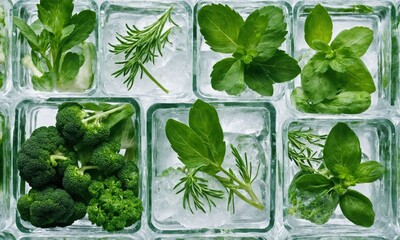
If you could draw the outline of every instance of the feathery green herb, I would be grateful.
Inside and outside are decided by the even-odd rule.
[[[367,51],[373,40],[374,34],[372,30],[366,27],[357,26],[350,29],[341,31],[331,42],[333,25],[331,18],[326,9],[319,4],[314,7],[306,18],[304,31],[307,44],[313,49],[316,50],[316,54],[312,57],[304,67],[301,74],[301,87],[296,88],[293,92],[291,97],[293,102],[298,109],[305,112],[318,113],[328,113],[337,114],[344,113],[351,114],[360,113],[368,109],[371,104],[371,94],[376,90],[373,78],[361,58]]]
[[[291,182],[288,193],[291,206],[288,210],[288,213],[310,221],[317,224],[323,224],[328,221],[339,204],[345,217],[354,224],[366,227],[372,226],[375,220],[375,215],[372,203],[366,196],[349,188],[361,183],[370,183],[379,179],[384,175],[385,169],[378,161],[369,161],[361,162],[362,154],[359,140],[355,132],[344,123],[338,123],[333,127],[328,135],[324,144],[325,135],[314,135],[311,130],[289,132],[289,157],[300,169]],[[322,148],[323,157],[319,157],[316,153],[320,153]],[[313,150],[309,145],[320,148]],[[310,164],[310,159],[316,161]]]
[[[180,188],[177,193],[183,192],[183,208],[187,207],[193,212],[192,205],[197,210],[206,211],[204,206],[208,206],[209,210],[216,205],[214,200],[223,198],[224,193],[219,190],[210,188],[206,179],[196,175],[200,172],[208,175],[219,181],[224,187],[228,193],[228,203],[227,208],[235,212],[234,197],[235,195],[252,206],[260,210],[264,209],[264,205],[258,198],[252,188],[252,184],[257,177],[260,168],[260,164],[254,174],[252,164],[247,158],[246,154],[242,157],[234,146],[230,145],[232,153],[236,160],[236,164],[238,175],[232,168],[226,169],[221,166],[225,157],[226,147],[222,130],[217,112],[214,107],[198,99],[190,110],[189,117],[189,126],[172,119],[168,120],[166,126],[166,134],[172,148],[178,155],[179,160],[185,165],[182,171],[187,175],[181,179],[174,189]]]
[[[263,96],[273,96],[273,84],[289,81],[296,77],[300,72],[300,68],[295,60],[283,51],[278,49],[285,40],[287,25],[284,20],[284,15],[282,9],[274,6],[269,6],[261,8],[251,13],[245,21],[238,13],[226,5],[217,4],[211,4],[201,8],[198,14],[198,22],[200,27],[200,31],[207,43],[213,51],[227,54],[232,54],[232,57],[226,58],[216,63],[211,74],[211,83],[214,90],[223,91],[230,95],[238,95],[245,91],[247,87]]]
[[[141,30],[134,25],[130,27],[126,24],[127,32],[125,36],[118,34],[117,39],[119,43],[115,45],[109,44],[113,49],[109,51],[115,54],[124,54],[126,60],[116,63],[124,66],[119,70],[111,74],[116,77],[121,75],[128,76],[124,82],[127,86],[129,91],[133,86],[136,75],[140,72],[140,76],[142,79],[143,73],[147,76],[159,87],[165,92],[170,92],[162,85],[155,78],[146,68],[144,65],[148,62],[152,62],[154,65],[155,58],[159,56],[163,56],[162,50],[167,42],[170,43],[168,39],[173,27],[163,31],[167,22],[171,22],[174,26],[178,26],[171,18],[173,7],[170,7],[157,21]]]

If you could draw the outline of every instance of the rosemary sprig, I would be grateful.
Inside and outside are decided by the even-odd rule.
[[[303,170],[313,171],[314,167],[312,162],[322,162],[323,158],[320,155],[321,151],[311,149],[311,146],[321,147],[319,148],[323,149],[324,145],[327,135],[321,135],[315,134],[311,128],[305,130],[301,129],[288,132],[288,151],[289,159],[293,161],[299,167]]]
[[[113,49],[109,51],[117,55],[123,53],[125,56],[125,61],[115,62],[124,66],[121,69],[111,74],[116,77],[123,75],[124,77],[128,75],[127,79],[123,83],[127,85],[128,90],[132,89],[136,75],[140,70],[140,78],[142,78],[144,73],[159,87],[165,92],[169,92],[162,84],[158,82],[152,74],[148,71],[144,65],[148,62],[152,62],[154,65],[155,58],[159,56],[163,56],[162,51],[167,42],[170,43],[168,37],[172,30],[172,27],[164,32],[165,23],[169,22],[176,26],[178,26],[171,18],[173,7],[171,7],[155,22],[141,30],[139,30],[134,24],[131,28],[126,24],[127,32],[126,36],[117,33],[117,39],[120,43],[116,45],[109,44]]]

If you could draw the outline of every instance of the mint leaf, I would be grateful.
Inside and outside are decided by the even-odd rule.
[[[349,175],[353,175],[354,171],[357,169],[360,164],[361,160],[361,151],[359,139],[352,129],[348,127],[345,123],[337,123],[331,130],[327,138],[323,151],[324,163],[327,168],[335,175],[342,179]]]
[[[376,88],[372,77],[370,73],[365,65],[361,59],[357,57],[353,57],[351,61],[349,61],[346,67],[346,71],[340,76],[343,80],[344,84],[343,88],[349,91],[365,91],[369,93],[375,92]]]
[[[312,104],[316,104],[321,102],[326,99],[332,99],[336,94],[338,90],[338,85],[337,80],[335,75],[333,71],[329,71],[322,73],[318,73],[316,69],[320,70],[320,66],[316,64],[321,62],[318,61],[314,62],[313,57],[305,66],[301,74],[301,83],[303,90],[309,98]]]
[[[300,176],[299,176],[296,181],[295,183],[296,187],[300,190],[314,192],[319,192],[325,190],[329,190],[334,185],[333,182],[324,176],[319,174],[304,174]]]
[[[215,90],[224,91],[231,95],[237,95],[243,92],[246,88],[244,81],[244,64],[239,60],[232,58],[227,58],[218,62],[213,66],[213,70],[211,74],[211,80],[212,86]]]
[[[73,15],[71,19],[70,24],[74,25],[75,26],[73,30],[65,40],[65,41],[62,47],[62,51],[64,52],[81,43],[86,40],[89,36],[94,30],[96,26],[96,13],[90,10],[83,10],[77,14]]]
[[[332,49],[336,50],[344,47],[348,47],[351,48],[354,53],[359,57],[363,56],[368,49],[373,40],[373,34],[374,34],[372,30],[366,27],[353,27],[353,28],[346,30],[344,30],[338,34],[331,44]]]
[[[340,198],[340,206],[343,213],[346,218],[355,224],[365,227],[369,227],[373,225],[375,219],[375,215],[371,201],[367,197],[360,193],[356,191],[352,190],[348,190],[346,194]]]
[[[272,78],[274,82],[280,83],[292,80],[293,79],[298,75],[300,74],[301,70],[297,63],[297,61],[281,50],[277,50],[273,56],[266,62],[262,65],[267,71],[270,77],[271,78]]]
[[[73,53],[69,52],[64,57],[61,69],[59,79],[60,77],[60,81],[59,84],[64,84],[62,83],[68,84],[68,82],[74,80],[76,77],[82,64],[83,64],[84,60],[80,58],[80,57],[77,53]]]
[[[197,168],[203,166],[207,166],[211,164],[212,160],[209,152],[206,145],[203,141],[201,137],[193,130],[189,127],[184,124],[172,119],[168,119],[166,126],[166,135],[173,149],[178,155],[179,160],[185,165],[189,168]]]
[[[357,183],[368,183],[373,182],[379,179],[384,175],[385,169],[379,162],[375,161],[368,161],[360,164],[354,173],[354,177],[356,178]]]
[[[273,81],[269,74],[267,73],[263,67],[258,64],[254,63],[251,63],[245,72],[244,79],[245,82],[249,88],[263,96],[272,96],[273,94]]]
[[[54,34],[59,34],[62,30],[69,22],[71,18],[73,9],[74,7],[73,0],[40,0],[40,4],[37,5],[38,11],[38,18],[42,22],[46,29]]]
[[[189,124],[190,128],[194,130],[202,139],[204,143],[211,152],[211,157],[214,163],[220,166],[222,163],[225,156],[226,146],[222,129],[217,112],[214,107],[198,99],[193,105],[189,113]]]
[[[317,40],[327,44],[329,44],[332,36],[332,32],[333,26],[332,21],[326,9],[321,5],[317,4],[311,11],[307,17],[305,23],[305,30],[304,28],[305,35],[305,39],[308,45],[313,49],[317,49],[314,44],[313,41]]]
[[[39,45],[39,41],[38,37],[32,29],[27,25],[23,19],[16,17],[14,17],[13,20],[14,25],[18,28],[23,36],[27,39],[28,43],[31,47],[33,50],[37,51],[40,49]]]
[[[244,23],[243,18],[236,11],[232,10],[229,6],[220,4],[213,4],[211,5],[207,5],[201,8],[198,14],[198,22],[200,27],[200,31],[204,37],[204,38],[213,51],[224,53],[231,53],[235,52],[238,47],[237,41],[238,39],[240,28]]]

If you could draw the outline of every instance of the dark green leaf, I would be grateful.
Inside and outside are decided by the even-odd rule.
[[[101,121],[108,126],[110,128],[114,127],[115,125],[124,120],[131,117],[135,112],[135,111],[134,107],[130,104],[125,104],[123,105],[114,105],[113,109],[114,108],[125,106],[124,107],[122,110],[114,112],[115,113],[110,114]]]
[[[76,53],[68,52],[65,56],[62,64],[59,79],[60,77],[60,82],[57,84],[61,85],[65,83],[66,85],[70,81],[74,80],[78,74],[79,70],[82,65],[84,61],[81,60],[79,55]]]
[[[84,10],[80,12],[79,13],[72,16],[70,24],[71,24],[75,25],[74,29],[70,35],[66,38],[64,43],[62,47],[63,52],[64,52],[81,43],[85,41],[94,30],[96,26],[96,13],[90,10]]]
[[[233,58],[227,58],[218,62],[213,66],[213,70],[211,74],[211,80],[212,86],[215,90],[224,91],[231,95],[237,95],[243,92],[246,88],[244,81],[244,67],[241,61]]]
[[[98,104],[92,102],[89,102],[85,103],[80,103],[80,104],[84,109],[94,111],[103,111],[104,109],[103,107]]]
[[[342,179],[343,179],[347,176],[352,174],[358,167],[361,161],[361,152],[359,139],[352,129],[348,127],[345,123],[337,123],[331,130],[327,138],[323,151],[324,163],[327,168],[335,175]]]
[[[213,51],[224,53],[231,53],[235,52],[238,46],[237,41],[239,34],[240,28],[244,23],[243,18],[235,11],[226,5],[218,4],[210,4],[212,5],[207,5],[201,8],[198,14],[198,22],[200,27],[200,31],[204,37],[204,38]]]
[[[213,163],[212,159],[206,145],[203,141],[201,137],[193,130],[189,127],[184,124],[172,119],[168,119],[166,126],[166,135],[170,143],[173,150],[177,153],[180,160],[186,167],[191,168],[197,168],[203,166],[208,166]]]
[[[361,27],[357,26],[359,27],[354,27],[350,29],[341,31],[332,42],[331,46],[333,50],[339,49],[343,47],[348,47],[352,49],[355,54],[359,57],[363,56],[368,49],[373,40],[373,34],[374,34],[372,30],[366,27]]]
[[[54,73],[46,72],[41,77],[33,76],[32,77],[32,84],[35,90],[44,91],[51,91],[54,89],[56,81],[56,77],[55,77]]]
[[[53,33],[58,35],[68,23],[71,19],[72,12],[74,7],[73,0],[41,0],[37,6],[38,10],[38,17],[45,27]]]
[[[338,82],[335,75],[333,71],[327,71],[323,73],[317,73],[316,68],[321,70],[321,65],[318,65],[319,61],[314,62],[314,57],[304,67],[301,73],[301,83],[303,90],[308,97],[311,104],[316,104],[321,102],[326,99],[332,99],[336,94],[338,90]]]
[[[275,52],[275,53],[263,66],[267,71],[270,77],[271,78],[272,78],[274,82],[280,83],[284,82],[289,81],[295,78],[301,71],[300,67],[298,65],[297,61],[284,52],[284,51],[279,50]]]
[[[253,63],[246,69],[244,77],[244,80],[248,87],[252,90],[258,93],[263,96],[272,96],[273,94],[273,81],[272,79],[265,70],[264,68],[255,63]]]
[[[307,17],[305,23],[305,30],[304,28],[305,35],[305,39],[308,45],[313,49],[317,49],[314,44],[313,41],[317,40],[327,44],[329,44],[332,36],[332,32],[333,26],[332,21],[327,11],[322,5],[319,4],[315,6]]]
[[[197,100],[193,105],[194,106],[190,109],[189,118],[189,124],[190,128],[196,132],[200,136],[207,147],[211,152],[211,156],[213,160],[217,165],[221,165],[225,157],[226,145],[224,141],[224,137],[222,129],[217,112],[214,107],[206,103],[201,100]]]
[[[346,194],[340,198],[340,206],[343,213],[346,218],[355,224],[365,227],[371,227],[373,224],[375,219],[375,215],[371,201],[367,197],[360,193],[356,191],[352,190],[348,190]]]
[[[23,19],[16,17],[14,17],[13,20],[14,25],[19,29],[21,33],[27,40],[32,49],[37,50],[39,50],[39,42],[38,37],[32,29],[27,25]]]
[[[361,163],[355,171],[354,176],[356,179],[357,183],[368,183],[373,182],[381,178],[385,172],[385,168],[379,162],[375,161],[369,161]]]
[[[324,176],[319,174],[305,174],[299,177],[298,177],[295,184],[298,189],[304,191],[316,192],[320,192],[324,190],[328,190],[333,186],[333,182]]]
[[[357,57],[353,57],[355,58],[352,58],[351,64],[346,66],[346,70],[341,76],[342,80],[344,84],[343,88],[349,91],[365,91],[369,93],[371,93],[375,92],[376,88],[375,87],[374,81],[369,71],[361,59]]]

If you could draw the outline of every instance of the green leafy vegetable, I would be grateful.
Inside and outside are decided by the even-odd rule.
[[[288,193],[291,206],[288,210],[288,213],[310,221],[317,224],[323,224],[327,222],[339,204],[344,216],[353,223],[365,227],[370,227],[374,224],[375,215],[371,201],[365,196],[360,193],[349,188],[355,186],[359,183],[370,183],[379,179],[383,176],[385,169],[379,162],[373,161],[366,161],[361,163],[361,151],[359,139],[352,129],[348,127],[345,123],[337,123],[331,130],[327,137],[324,135],[316,135],[311,129],[307,130],[295,130],[289,132],[289,146],[288,148],[289,158],[301,169],[292,180]],[[322,149],[323,156],[319,156]],[[325,143],[322,142],[326,139]]]
[[[131,28],[126,24],[127,32],[125,36],[118,34],[117,39],[119,43],[115,45],[109,44],[113,49],[109,51],[115,54],[124,54],[125,60],[117,63],[123,65],[121,69],[111,74],[116,77],[121,75],[129,77],[124,81],[129,91],[133,86],[136,75],[140,72],[140,76],[142,79],[143,73],[159,87],[165,92],[170,92],[156,80],[146,68],[145,64],[149,62],[154,62],[156,57],[163,56],[162,50],[168,41],[169,43],[168,37],[172,30],[172,27],[164,31],[165,26],[168,21],[175,26],[179,26],[171,19],[171,14],[173,10],[172,6],[158,19],[153,23],[142,30],[139,30],[134,24]]]
[[[371,29],[364,27],[354,27],[340,32],[331,43],[333,25],[330,17],[326,9],[322,5],[317,4],[306,18],[305,27],[305,39],[308,45],[317,52],[304,67],[301,74],[301,88],[296,88],[293,92],[291,96],[293,104],[301,111],[313,113],[330,113],[334,114],[347,113],[360,113],[368,109],[371,103],[371,97],[368,95],[373,93],[376,89],[373,78],[368,69],[360,58],[365,54],[372,42],[374,34]]]
[[[198,99],[190,110],[189,117],[189,126],[172,119],[168,120],[166,126],[166,134],[172,148],[178,155],[179,160],[186,166],[182,170],[186,175],[176,185],[174,189],[180,188],[177,193],[183,192],[183,208],[188,207],[192,213],[194,209],[206,212],[204,200],[210,209],[216,205],[213,199],[219,199],[223,198],[224,193],[219,190],[210,188],[206,179],[197,175],[200,172],[207,174],[219,181],[225,188],[229,194],[228,199],[228,209],[231,205],[234,212],[234,195],[236,195],[241,199],[257,209],[264,209],[263,205],[254,192],[252,188],[252,184],[257,177],[260,166],[258,166],[257,172],[253,175],[253,167],[246,154],[242,157],[233,145],[230,146],[232,153],[236,160],[236,166],[238,170],[239,176],[230,168],[226,169],[222,167],[226,151],[226,145],[224,141],[224,137],[217,112],[214,107]]]
[[[287,33],[285,20],[282,9],[272,6],[263,7],[251,13],[245,21],[242,18],[237,12],[226,5],[216,4],[211,4],[201,8],[198,14],[198,22],[200,27],[200,31],[212,51],[231,54],[233,56],[221,60],[214,65],[211,75],[211,84],[214,90],[223,91],[230,95],[239,95],[245,91],[247,87],[263,96],[273,96],[273,83],[281,83],[292,80],[300,73],[300,69],[296,61],[283,51],[278,49],[284,41]]]
[[[72,14],[74,7],[73,0],[58,1],[48,0],[41,0],[37,6],[39,19],[30,26],[21,18],[14,17],[13,22],[32,49],[31,54],[26,56],[23,61],[23,65],[31,71],[32,75],[32,83],[34,88],[41,91],[51,91],[55,89],[62,91],[83,91],[91,87],[93,79],[93,67],[91,63],[97,57],[94,55],[80,49],[88,47],[85,41],[96,27],[96,13],[90,10],[84,10],[76,14]],[[89,43],[90,47],[94,48],[93,44]],[[83,71],[87,72],[86,75],[82,74]]]

